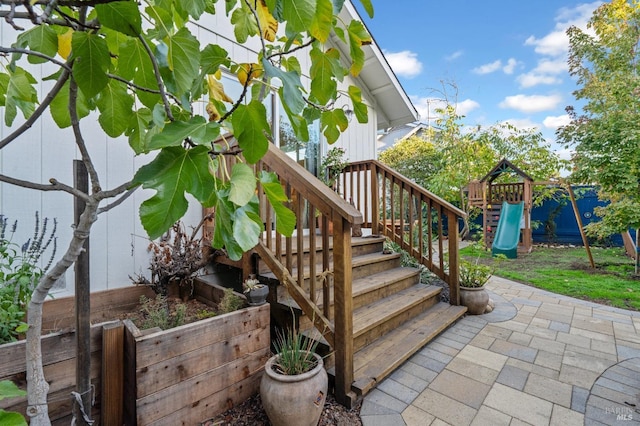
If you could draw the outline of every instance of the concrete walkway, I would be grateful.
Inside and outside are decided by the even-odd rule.
[[[366,397],[362,405],[361,416],[364,426],[391,425],[492,425],[626,425],[640,423],[640,312],[622,310],[558,295],[493,276],[487,287],[497,307],[492,313],[479,316],[466,316],[417,353]]]

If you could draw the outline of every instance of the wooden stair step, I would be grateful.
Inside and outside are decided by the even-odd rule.
[[[388,253],[376,252],[353,257],[352,262],[352,272],[354,280],[370,275],[400,266],[400,259],[401,255],[398,253]],[[260,277],[270,281],[277,281],[275,274],[271,272],[260,273]],[[306,281],[310,278],[310,267],[306,264],[303,269],[303,276]],[[322,263],[316,264],[316,275],[323,273]],[[294,267],[290,274],[296,279],[298,275],[297,268]],[[333,261],[329,266],[330,270],[333,271]]]
[[[420,271],[416,268],[408,267],[399,267],[357,279],[352,282],[352,293],[354,301],[354,310],[366,304],[388,296],[393,293],[411,286],[419,282],[419,275]],[[278,286],[277,290],[278,294],[278,303],[291,307],[295,309],[299,309],[298,305],[291,297],[284,286]],[[320,290],[317,299],[317,304],[321,306],[323,299],[323,295]],[[334,302],[332,287],[330,293],[331,297],[330,304],[332,306]]]
[[[358,350],[367,345],[381,336],[417,316],[438,302],[438,296],[443,289],[438,286],[418,284],[400,291],[355,310],[353,314],[353,327],[354,349]]]
[[[462,306],[454,306],[440,301],[426,311],[400,326],[390,331],[386,334],[358,351],[354,355],[354,381],[351,388],[360,396],[364,396],[385,378],[398,368],[409,358],[462,316],[466,313],[466,308]],[[327,371],[331,377],[335,377],[335,369],[331,368]]]

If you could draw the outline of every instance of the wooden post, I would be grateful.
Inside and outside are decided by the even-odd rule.
[[[578,208],[575,196],[570,183],[567,183],[567,189],[569,193],[572,205],[577,222],[586,251],[587,252],[591,267],[595,269],[595,265],[590,248],[586,235],[583,228],[583,224],[581,218]]]
[[[375,164],[370,164],[371,188],[371,201],[372,205],[371,207],[372,211],[371,216],[371,230],[372,234],[377,235],[380,231],[380,225],[379,227],[380,219],[380,194],[378,176],[377,168]]]
[[[449,265],[449,279],[450,301],[450,305],[460,305],[459,292],[459,271],[458,230],[457,216],[452,212],[448,212],[448,243]]]
[[[355,403],[357,397],[351,389],[354,378],[353,358],[354,354],[353,335],[353,310],[352,287],[352,271],[351,264],[352,254],[351,239],[350,235],[351,231],[349,222],[340,217],[334,223],[333,251],[334,255],[334,294],[335,336],[334,347],[336,351],[335,356],[335,393],[337,401],[350,409]]]
[[[124,359],[124,327],[123,322],[119,321],[103,326],[102,343],[102,395],[101,410],[102,420],[101,424],[104,426],[121,426],[123,423],[123,391],[124,369],[123,361]]]
[[[90,337],[90,281],[89,258],[89,237],[84,242],[83,249],[75,263],[76,337],[76,392],[80,396],[81,404],[76,400],[74,404],[74,416],[78,425],[87,426],[91,423],[91,400],[92,402],[90,367],[91,362]],[[88,174],[84,163],[79,160],[74,160],[74,187],[85,193],[89,192]],[[74,197],[74,222],[78,224],[85,207],[85,203],[80,198]]]

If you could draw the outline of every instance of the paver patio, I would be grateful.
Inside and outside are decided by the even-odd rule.
[[[487,286],[497,307],[492,313],[479,316],[466,316],[448,329],[411,358],[364,399],[361,416],[364,426],[391,425],[514,425],[519,424],[546,425],[622,425],[640,423],[640,312],[623,310],[555,294],[493,276]]]

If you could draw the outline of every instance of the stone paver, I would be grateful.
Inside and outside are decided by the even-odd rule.
[[[601,305],[557,295],[493,276],[487,286],[497,308],[490,314],[464,317],[419,351],[365,397],[360,411],[364,426],[393,425],[510,425],[535,425],[629,424],[640,421],[640,412],[635,412],[635,406],[640,407],[640,313]]]

